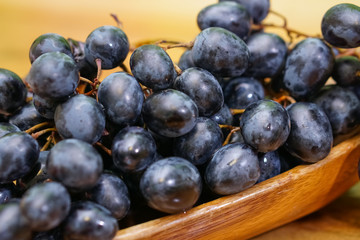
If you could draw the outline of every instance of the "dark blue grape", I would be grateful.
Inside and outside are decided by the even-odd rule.
[[[21,213],[20,206],[19,202],[14,200],[5,204],[0,204],[0,240],[28,240],[32,239],[32,232],[30,228],[29,223],[25,217]]]
[[[160,211],[167,213],[176,213],[185,211],[191,208],[197,201],[200,195],[202,188],[202,183],[200,174],[195,166],[185,159],[178,157],[171,157],[169,158],[165,158],[154,163],[148,168],[146,170],[140,180],[140,189],[149,206]]]
[[[227,77],[234,77],[239,76],[244,73],[248,66],[249,56],[250,58],[249,50],[244,41],[240,39],[237,35],[225,29],[217,27],[210,27],[200,32],[195,39],[193,48],[192,49],[192,57],[196,66],[208,70],[216,76]]]
[[[107,118],[112,122],[119,125],[129,125],[134,124],[139,117],[141,113],[142,106],[144,98],[143,93],[141,87],[134,77],[124,72],[120,72],[116,73],[113,73],[106,77],[101,83],[98,89],[98,100],[104,107]]]
[[[195,126],[190,132],[174,140],[174,155],[184,158],[188,160],[195,165],[201,165],[209,161],[216,150],[218,150],[222,145],[223,139],[223,135],[221,130],[217,123],[212,120],[208,118],[203,117],[199,117]]]
[[[125,217],[129,210],[130,206],[130,198],[129,193],[127,187],[122,179],[112,174],[104,173],[100,177],[95,187],[88,191],[87,192],[89,199],[103,206],[109,210],[115,218],[119,220]]]
[[[243,5],[237,4],[239,3],[228,1],[224,1],[226,2],[221,2],[210,5],[204,8],[198,13],[197,18],[197,23],[200,29],[203,30],[210,27],[221,27],[230,31],[234,33],[242,39],[246,39],[249,35],[251,30],[252,19],[248,12]]]
[[[168,88],[172,85],[173,80],[175,79],[177,75],[172,61],[169,55],[160,47],[156,45],[144,45],[139,47],[135,50],[131,56],[130,61],[130,67],[133,75],[141,84],[154,90],[160,90]]]
[[[43,98],[35,94],[33,96],[33,104],[38,113],[42,116],[47,119],[54,119],[54,116],[57,105],[58,105],[61,103],[66,101],[66,99],[62,100],[55,99]]]
[[[335,80],[338,85],[343,86],[348,86],[358,84],[360,84],[360,60],[357,58],[353,56],[343,56],[345,57],[340,57],[336,59],[332,74],[333,79]]]
[[[336,85],[329,85],[324,87],[314,100],[315,103],[323,109],[329,119],[330,123],[332,127],[333,136],[336,137],[342,135],[350,134],[355,133],[355,129],[357,129],[360,125],[360,101],[352,91]]]
[[[18,109],[26,103],[27,90],[25,85],[19,76],[13,72],[9,70],[0,68],[0,114],[5,114],[12,113]]]
[[[23,132],[13,132],[15,133],[10,133],[0,138],[0,182],[8,182],[13,181],[24,176],[30,172],[35,165],[38,159],[40,150],[37,141],[28,134]]]
[[[92,80],[97,77],[97,66],[95,66],[87,61],[85,55],[85,42],[78,41],[70,38],[69,37],[68,41],[72,49],[73,55],[73,57],[79,70],[81,76],[87,79]]]
[[[257,79],[250,77],[240,77],[231,79],[225,86],[224,89],[224,96],[225,102],[230,108],[239,109],[244,109],[250,104],[260,100],[264,99],[265,95],[265,91],[263,86]]]
[[[264,78],[269,77],[271,78],[277,75],[284,68],[287,52],[287,46],[285,42],[282,38],[275,34],[269,33],[257,33],[250,36],[246,43],[249,49],[250,53],[249,66],[245,74],[257,78]]]
[[[180,57],[178,64],[178,67],[182,70],[186,70],[186,69],[191,67],[195,67],[194,61],[193,61],[192,57],[191,50],[186,50]]]
[[[36,109],[32,101],[23,106],[19,111],[18,111],[14,113],[14,115],[10,117],[9,122],[10,123],[18,127],[19,129],[23,131],[28,129],[33,126],[43,122],[47,121],[47,119],[40,115]]]
[[[3,184],[0,184],[0,205],[8,202],[17,196],[17,190],[15,184],[11,182]]]
[[[224,103],[220,110],[211,116],[210,117],[212,120],[219,124],[226,125],[232,125],[233,123],[233,116],[229,107],[225,104]]]
[[[270,1],[268,0],[230,0],[238,3],[244,6],[249,13],[252,18],[254,23],[258,24],[264,19],[265,19],[269,12],[270,8]],[[219,0],[219,2],[226,1],[230,1],[228,0]]]
[[[71,210],[69,215],[65,221],[63,225],[63,229],[64,239],[77,239],[96,240],[100,239],[105,240],[110,240],[114,238],[118,230],[118,226],[117,221],[111,214],[107,209],[98,204],[88,201],[80,201],[72,204]]]
[[[325,83],[331,75],[335,60],[331,49],[322,40],[314,38],[307,38],[296,45],[289,54],[289,55],[286,61],[282,83],[284,88],[289,92],[291,96],[297,99],[305,99],[317,93]]]
[[[76,88],[79,81],[79,75],[77,66],[73,59],[67,55],[63,53],[59,52],[48,52],[50,53],[45,53],[38,57],[33,63],[30,69],[30,71],[26,79],[34,93],[39,96],[44,98],[59,99],[72,95],[75,91]]]
[[[105,114],[101,105],[95,99],[84,95],[80,94],[72,97],[65,102],[58,105],[55,111],[54,117],[56,128],[59,134],[64,138],[74,138],[82,140],[88,142],[92,144],[98,141],[102,135],[105,128]]]
[[[25,190],[28,189],[36,184],[41,183],[48,181],[50,177],[47,172],[46,163],[49,152],[50,151],[41,151],[39,155],[38,161],[31,171],[28,174],[17,181],[17,185],[22,186]]]
[[[347,3],[342,3],[334,6],[329,9],[324,15],[321,24],[321,29],[324,39],[329,43],[336,47],[345,48],[355,48],[360,46],[360,31],[359,27],[360,17],[360,7],[353,4]]]
[[[180,76],[176,78],[173,84],[174,89],[178,90],[186,94],[196,103],[200,116],[204,116],[208,117],[219,111],[222,106],[224,102],[224,98],[222,89],[219,83],[215,77],[211,73],[206,70],[199,68],[195,67],[193,68],[189,68],[182,72]]]
[[[246,143],[250,145],[256,149],[260,152],[266,152],[273,151],[277,149],[283,145],[289,135],[290,131],[290,119],[286,109],[282,107],[279,103],[271,100],[259,100],[246,108],[240,119],[240,126],[242,135]]]
[[[143,170],[149,166],[153,161],[155,156],[156,150],[156,144],[153,138],[149,132],[144,129],[140,127],[127,127],[122,130],[114,137],[111,150],[112,150],[112,156],[114,164],[117,168],[126,173],[133,172],[138,172]]]
[[[142,111],[144,121],[148,128],[156,133],[166,137],[178,137],[187,133],[195,126],[198,115],[198,109],[194,101],[188,96],[186,94],[176,90],[168,89],[153,94],[145,100]]]
[[[101,69],[111,69],[116,67],[120,65],[125,59],[129,51],[129,44],[128,39],[126,35],[121,29],[114,26],[102,26],[92,31],[87,38],[85,44],[85,58],[92,66],[97,67],[95,59],[101,59]]]
[[[73,57],[70,44],[68,42],[65,38],[58,34],[54,33],[47,33],[41,35],[35,39],[30,48],[29,53],[30,62],[32,63],[41,55],[48,52],[61,52],[69,56],[69,57]]]
[[[55,228],[48,231],[42,232],[37,232],[33,234],[33,236],[32,240],[63,240],[63,236],[61,226],[56,228]]]
[[[71,203],[70,195],[64,186],[59,183],[55,182],[48,182],[35,185],[26,191],[22,197],[20,204],[22,214],[26,217],[30,224],[31,229],[34,231],[47,231],[56,227],[63,221],[69,212]]]
[[[205,173],[205,181],[210,189],[216,194],[227,195],[237,193],[246,189],[254,185],[260,176],[260,171],[257,153],[249,145],[240,143],[234,143],[226,145],[218,150],[214,155],[207,167]]]
[[[333,136],[330,122],[324,111],[319,106],[314,103],[306,102],[297,102],[287,107],[291,122],[291,130],[288,138],[284,145],[285,149],[293,156],[307,162],[314,163],[326,157],[330,152],[333,142]]]
[[[51,177],[53,179],[62,183],[71,190],[80,191],[92,188],[97,182],[103,170],[103,164],[101,156],[89,143],[76,139],[65,139],[56,144],[50,151],[47,161],[46,166],[48,173]]]
[[[11,123],[5,122],[0,122],[0,138],[4,136],[9,133],[18,132],[22,131],[15,125]]]
[[[279,155],[277,151],[270,151],[272,152],[263,153],[259,153],[259,159],[260,173],[260,177],[257,182],[261,182],[271,178],[280,174],[281,172],[281,160]]]

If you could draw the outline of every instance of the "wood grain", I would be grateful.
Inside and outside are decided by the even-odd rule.
[[[298,166],[278,176],[258,184],[247,190],[237,194],[220,198],[196,207],[183,214],[172,215],[120,230],[114,240],[129,239],[247,239],[255,236],[300,218],[319,209],[340,196],[358,181],[358,164],[360,156],[360,134],[333,148],[329,156],[325,159],[315,164]]]

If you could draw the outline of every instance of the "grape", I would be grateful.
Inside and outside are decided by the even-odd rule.
[[[44,98],[59,99],[70,96],[74,93],[76,88],[79,81],[79,75],[77,66],[72,58],[65,54],[60,52],[48,52],[50,53],[45,53],[38,57],[33,63],[30,69],[30,71],[26,79],[35,94],[40,96]]]
[[[200,165],[204,164],[210,160],[214,152],[222,146],[223,139],[223,135],[221,130],[219,126],[212,120],[208,118],[203,117],[199,117],[195,126],[190,132],[184,135],[179,137],[174,140],[174,155],[184,158],[188,160],[195,165]]]
[[[10,118],[8,122],[16,126],[21,130],[23,131],[28,129],[33,126],[46,121],[47,119],[40,115],[38,111],[36,109],[33,103],[33,101],[32,101],[23,106],[19,111],[15,112]]]
[[[182,70],[186,70],[186,69],[191,67],[195,67],[195,65],[192,58],[191,50],[186,50],[180,57],[178,64],[178,67]]]
[[[14,112],[26,103],[27,90],[25,85],[21,79],[18,75],[11,71],[6,69],[0,68],[0,114],[7,113],[12,113]]]
[[[257,154],[253,148],[246,144],[238,143],[232,143],[224,146],[218,150],[208,164],[204,175],[206,184],[214,193],[222,195],[227,195],[236,193],[246,189],[254,185],[260,176],[260,171],[258,158]]]
[[[98,204],[88,201],[80,201],[72,204],[71,211],[64,223],[63,226],[64,239],[79,239],[96,240],[100,239],[105,240],[110,240],[114,238],[118,230],[118,226],[117,221],[111,214],[107,209]]]
[[[176,78],[173,84],[173,88],[180,91],[184,92],[186,94],[196,103],[200,116],[210,116],[219,111],[224,102],[224,98],[222,89],[219,83],[215,77],[211,73],[206,70],[196,67],[192,67],[194,68],[189,68],[182,72],[180,76]]]
[[[143,93],[141,87],[134,77],[126,73],[122,72],[113,73],[108,76],[103,80],[99,86],[98,91],[98,96],[99,102],[104,106],[107,118],[114,123],[120,125],[129,125],[134,124],[139,117],[141,113],[142,106],[144,98]]]
[[[121,29],[114,26],[101,26],[92,31],[88,36],[85,43],[85,58],[93,67],[97,67],[95,59],[101,59],[101,69],[110,69],[114,68],[122,63],[125,59],[129,51],[129,44],[128,39],[126,35]]]
[[[259,24],[268,14],[270,7],[270,1],[268,0],[230,0],[238,3],[244,6],[251,16],[253,20],[254,23]],[[226,1],[230,1],[228,0],[219,0],[219,2]]]
[[[343,56],[345,57],[340,57],[336,59],[332,74],[333,79],[335,80],[338,85],[343,86],[348,86],[358,84],[360,84],[360,60],[357,58],[353,56]]]
[[[103,164],[101,156],[89,143],[76,139],[65,139],[56,144],[50,151],[47,160],[46,166],[48,173],[52,179],[60,182],[71,190],[74,191],[80,191],[89,189],[95,186],[103,170]]]
[[[250,77],[240,77],[231,79],[225,86],[224,89],[224,94],[225,102],[230,108],[239,109],[244,109],[250,104],[260,100],[264,99],[265,95],[265,91],[263,86],[257,79]]]
[[[168,89],[153,94],[145,100],[142,111],[144,121],[148,128],[156,133],[166,137],[178,137],[187,133],[195,126],[198,115],[198,108],[191,98],[184,93],[172,89]]]
[[[334,6],[329,9],[324,15],[321,24],[321,29],[324,39],[331,44],[336,47],[345,48],[355,48],[360,46],[360,31],[359,27],[360,17],[360,7],[353,4],[346,3],[342,3]]]
[[[252,104],[247,107],[241,117],[240,122],[240,126],[242,135],[246,143],[250,145],[256,149],[260,152],[265,152],[274,151],[284,144],[288,137],[290,132],[290,119],[288,114],[286,110],[278,103],[274,101],[270,100],[260,100]]]
[[[55,182],[47,182],[45,183],[38,184],[32,187],[24,193],[20,202],[20,206],[22,214],[26,217],[30,224],[31,229],[35,231],[47,231],[54,228],[60,224],[66,217],[70,210],[71,199],[69,194],[65,187],[59,183]]]
[[[261,170],[260,175],[260,177],[257,182],[261,182],[271,178],[280,174],[281,172],[281,160],[279,155],[277,151],[269,151],[271,152],[263,153],[259,153],[259,165]]]
[[[313,38],[307,38],[296,45],[290,53],[286,61],[282,83],[287,91],[288,90],[291,96],[297,99],[305,99],[317,93],[331,75],[335,60],[331,50],[324,42],[319,39]]]
[[[54,33],[47,33],[41,35],[35,39],[30,48],[29,53],[30,62],[32,63],[40,56],[45,53],[50,52],[61,52],[69,56],[69,57],[73,57],[70,45],[64,37],[58,34]]]
[[[117,168],[126,173],[133,172],[138,172],[143,170],[149,166],[153,161],[155,156],[156,150],[156,144],[151,134],[142,128],[138,127],[128,127],[123,129],[114,137],[111,150],[112,150],[112,156],[114,164]]]
[[[105,128],[105,114],[101,105],[95,99],[84,95],[80,94],[72,97],[65,102],[58,105],[55,111],[54,118],[57,131],[63,138],[74,138],[82,140],[92,144],[98,141],[102,135]]]
[[[329,85],[324,87],[320,93],[315,97],[314,102],[321,107],[326,114],[329,119],[332,128],[333,136],[336,137],[340,135],[345,135],[350,133],[356,133],[356,128],[360,127],[360,101],[352,91],[341,87],[336,85]]]
[[[144,45],[139,47],[135,50],[131,56],[130,61],[130,67],[133,75],[141,84],[154,90],[160,90],[165,89],[171,86],[173,81],[177,75],[172,61],[168,54],[160,47],[156,45]]]
[[[6,135],[6,134],[16,132],[20,132],[21,130],[15,125],[11,123],[4,122],[0,122],[0,138]]]
[[[244,73],[248,66],[249,58],[249,50],[244,41],[240,39],[237,35],[223,28],[217,27],[209,27],[209,28],[202,30],[195,39],[193,48],[192,49],[192,57],[196,66],[208,70],[216,76],[227,77],[234,77],[239,76]]]
[[[285,149],[293,156],[299,158],[304,161],[312,163],[317,162],[326,157],[330,152],[333,142],[333,136],[329,120],[325,113],[319,106],[314,103],[308,102],[298,102],[293,104],[292,104],[286,108],[289,114],[291,122],[291,130],[289,136],[284,145]]]
[[[127,187],[122,179],[112,174],[103,173],[100,177],[97,183],[91,190],[87,191],[88,196],[89,194],[89,199],[103,206],[109,210],[115,218],[119,220],[125,217],[129,210],[130,206],[130,200],[128,191]]]
[[[25,217],[21,213],[20,206],[19,202],[14,200],[8,203],[0,205],[0,240],[28,240],[32,239],[31,236],[32,233],[30,228],[29,223]]]
[[[57,105],[58,105],[61,103],[66,101],[66,99],[62,100],[53,99],[47,98],[43,98],[35,94],[33,96],[33,104],[37,112],[43,117],[47,119],[54,119],[54,116]]]
[[[0,138],[0,182],[8,182],[13,181],[24,176],[32,170],[38,160],[40,149],[37,141],[28,134],[23,132],[13,132],[15,133],[10,133]]]
[[[249,49],[250,53],[249,66],[244,75],[260,78],[273,77],[279,74],[284,67],[287,54],[287,47],[285,42],[282,38],[275,34],[269,33],[257,33],[252,35],[247,39],[246,43]]]
[[[221,2],[210,5],[204,8],[198,13],[197,18],[197,23],[200,29],[203,30],[210,27],[221,27],[226,29],[234,33],[242,39],[246,39],[250,33],[252,21],[251,17],[246,9],[241,5],[235,2],[225,1],[226,2]]]
[[[233,116],[229,108],[229,107],[225,104],[224,103],[220,110],[211,116],[210,117],[212,120],[219,124],[228,125],[232,125],[233,123]]]
[[[201,177],[196,167],[188,161],[182,158],[176,157],[170,157],[155,162],[148,167],[141,178],[140,185],[140,189],[149,206],[160,211],[168,213],[174,213],[186,211],[194,205],[199,198],[202,188]]]
[[[13,184],[15,183],[9,182],[11,183],[0,184],[0,205],[6,203],[15,198],[17,194],[17,190],[15,185]]]

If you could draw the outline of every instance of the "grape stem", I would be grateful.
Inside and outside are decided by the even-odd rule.
[[[178,76],[180,76],[182,74],[182,70],[180,68],[177,64],[173,63],[175,70]]]
[[[41,136],[49,132],[53,132],[57,131],[56,128],[48,128],[43,130],[42,130],[31,134],[31,136],[35,139],[36,139]]]
[[[253,30],[262,30],[262,29],[270,27],[275,28],[280,28],[285,30],[286,31],[290,41],[290,43],[292,43],[294,39],[293,35],[295,35],[295,37],[304,37],[308,38],[312,37],[316,38],[320,38],[321,36],[318,34],[314,36],[312,36],[310,35],[288,27],[287,21],[286,17],[279,13],[273,10],[270,10],[269,13],[271,13],[282,19],[283,23],[282,25],[278,25],[271,23],[265,23],[257,24],[253,24],[252,29]]]
[[[44,144],[40,151],[46,151],[48,148],[51,142],[53,142],[53,137],[51,134],[47,139],[46,143]]]
[[[292,97],[288,95],[284,95],[282,96],[278,97],[280,98],[276,98],[272,99],[276,102],[281,103],[279,104],[283,103],[284,108],[286,105],[287,107],[286,102],[289,102],[291,104],[296,103],[296,100]]]
[[[111,156],[112,153],[110,149],[109,149],[99,142],[96,142],[95,145],[99,147],[110,156]]]
[[[113,13],[110,14],[110,15],[114,20],[116,23],[117,27],[121,28],[122,29],[123,29],[123,25],[122,21],[120,21],[117,15]]]
[[[240,114],[244,113],[245,109],[230,109],[231,114],[234,115]]]
[[[233,134],[234,133],[239,131],[242,129],[239,127],[233,127],[230,132],[227,136],[224,142],[223,141],[223,146],[227,145],[230,141],[231,137]]]
[[[27,133],[30,134],[39,129],[45,126],[48,126],[53,124],[50,122],[43,122],[41,123],[40,123],[36,125],[35,125],[32,127],[24,131]]]
[[[360,58],[360,48],[352,48],[343,50],[338,48],[337,49],[339,50],[339,54],[335,57],[337,58],[347,56],[354,56],[358,58],[359,60]]]

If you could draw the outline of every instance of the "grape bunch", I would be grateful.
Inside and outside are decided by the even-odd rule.
[[[112,239],[120,228],[152,218],[186,211],[194,206],[222,196],[237,193],[288,170],[299,164],[313,164],[325,158],[336,144],[360,132],[360,7],[352,4],[338,4],[324,14],[321,24],[322,37],[302,34],[281,25],[289,36],[289,41],[269,31],[263,21],[271,12],[269,0],[236,0],[218,2],[201,9],[196,18],[200,31],[197,36],[187,43],[154,42],[132,47],[125,32],[118,26],[102,26],[93,30],[83,42],[47,32],[35,39],[29,50],[31,68],[24,80],[10,70],[0,68],[0,205],[0,239]],[[168,55],[167,50],[176,47],[186,48],[177,63]],[[102,70],[120,68],[102,79]]]

